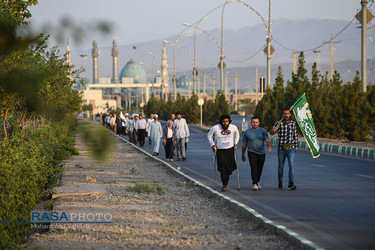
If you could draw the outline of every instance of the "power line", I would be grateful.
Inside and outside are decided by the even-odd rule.
[[[227,60],[233,62],[243,62],[248,60],[254,57],[261,51],[263,50],[266,45],[265,43],[258,51],[249,57],[245,59],[241,60],[232,60],[226,57],[224,58]]]
[[[348,28],[351,23],[357,18],[354,17],[341,31],[337,33],[334,37],[330,38],[329,39],[327,42],[324,42],[320,45],[313,48],[309,49],[300,50],[292,49],[283,45],[276,40],[273,36],[271,37],[273,41],[274,41],[280,46],[285,49],[286,49],[290,51],[298,51],[302,52],[313,51],[318,49],[331,42],[331,40],[332,40],[339,36],[342,32]]]

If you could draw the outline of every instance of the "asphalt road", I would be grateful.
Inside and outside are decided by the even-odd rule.
[[[310,151],[299,149],[296,155],[295,182],[297,189],[292,191],[287,189],[277,190],[277,148],[273,147],[271,152],[266,154],[266,160],[261,180],[262,190],[252,191],[252,185],[249,162],[241,162],[241,142],[237,154],[239,161],[240,184],[241,188],[237,190],[236,171],[232,174],[226,195],[252,208],[269,219],[294,231],[303,237],[326,249],[375,249],[375,160],[354,158],[323,153],[316,159],[312,159]],[[208,186],[214,187],[213,174],[213,155],[205,133],[191,128],[191,136],[188,145],[186,161],[175,161],[171,163],[172,166],[181,167],[181,171]],[[216,189],[221,190],[220,173],[216,171]],[[234,116],[233,121],[240,129],[242,118]],[[284,169],[284,187],[288,180],[287,163]],[[159,158],[165,160],[164,150],[161,145]],[[146,143],[145,150],[151,152],[151,147]]]

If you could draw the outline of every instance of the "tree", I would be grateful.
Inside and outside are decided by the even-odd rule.
[[[270,111],[271,112],[270,116],[272,121],[275,121],[281,118],[280,113],[281,115],[281,111],[285,108],[284,94],[285,95],[283,74],[282,73],[281,67],[279,67],[278,70],[277,76],[275,80],[275,84],[273,90],[271,99],[272,107]]]
[[[259,118],[262,123],[264,128],[268,130],[272,127],[275,121],[270,119],[272,119],[272,115],[271,115],[273,107],[271,102],[272,94],[272,90],[268,87],[266,90],[266,92],[261,100],[258,104],[256,108],[255,115]]]
[[[298,59],[298,66],[296,74],[292,73],[292,80],[287,82],[285,104],[289,107],[305,92],[306,92],[308,84],[309,84],[309,80],[307,76],[307,71],[305,68],[304,54],[305,53],[301,52]]]
[[[342,81],[339,74],[336,71],[333,78],[330,82],[330,88],[328,93],[329,97],[329,105],[331,108],[329,113],[327,113],[328,117],[327,135],[332,138],[337,138],[341,139],[344,135],[344,131],[343,126],[345,122],[343,114],[342,106],[343,100],[343,92]]]

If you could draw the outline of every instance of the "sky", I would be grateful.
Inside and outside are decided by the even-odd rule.
[[[84,39],[79,42],[75,38],[73,31],[54,28],[47,32],[52,34],[50,43],[56,43],[56,33],[73,33],[70,43],[71,50],[88,49],[92,47],[92,40],[97,40],[99,46],[112,46],[112,41],[115,37],[119,45],[133,44],[150,41],[179,34],[185,27],[183,23],[192,24],[202,19],[207,13],[212,12],[201,22],[199,27],[205,30],[210,30],[221,27],[221,21],[222,13],[221,8],[216,8],[225,3],[225,0],[105,0],[39,0],[38,4],[29,8],[32,15],[31,22],[31,27],[36,30],[43,26],[49,25],[57,28],[63,18],[67,18],[78,27],[85,27]],[[271,0],[271,33],[272,31],[272,20],[284,18],[294,20],[311,18],[320,19],[352,20],[354,16],[361,7],[360,0]],[[237,2],[233,2],[226,6],[224,16],[224,28],[234,30],[263,23],[262,18],[268,25],[269,9],[269,0],[242,0],[248,7]],[[111,31],[106,34],[88,28],[99,21],[104,21],[110,24]]]

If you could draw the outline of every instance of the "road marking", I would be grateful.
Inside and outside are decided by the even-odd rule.
[[[318,164],[310,164],[311,166],[320,167],[326,167],[326,166]]]
[[[375,177],[367,175],[357,174],[356,175],[358,176],[367,178],[371,178],[371,179],[375,178]]]

